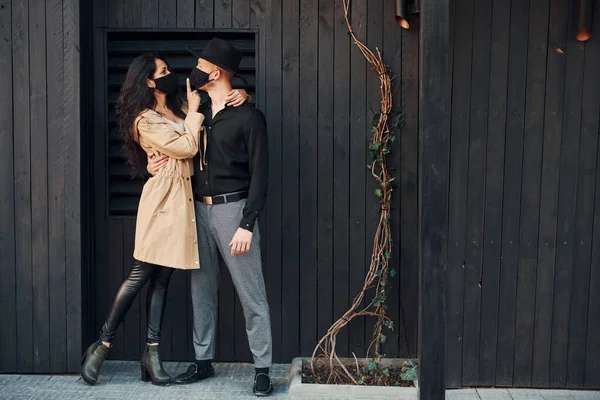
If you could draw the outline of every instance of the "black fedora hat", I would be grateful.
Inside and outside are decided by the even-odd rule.
[[[225,40],[218,38],[213,38],[201,51],[187,48],[191,53],[198,58],[201,58],[217,66],[233,73],[237,74],[239,66],[242,56],[241,52]]]

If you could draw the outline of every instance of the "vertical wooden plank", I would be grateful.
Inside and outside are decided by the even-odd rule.
[[[12,41],[13,61],[12,65],[13,77],[13,108],[18,111],[13,113],[14,145],[14,177],[15,181],[14,190],[15,212],[16,248],[16,284],[17,299],[16,304],[17,328],[17,372],[28,372],[33,371],[34,364],[33,345],[33,318],[32,257],[31,248],[32,244],[31,185],[31,170],[30,103],[29,94],[30,90],[29,71],[29,28],[28,3],[20,1],[12,4]]]
[[[582,79],[584,62],[584,45],[569,36],[566,49],[566,75],[563,111],[564,128],[561,138],[561,152],[559,180],[556,243],[555,295],[554,300],[552,328],[552,342],[550,366],[550,387],[564,387],[566,384],[569,336],[569,317],[571,293],[573,278],[573,261],[575,213],[575,209],[577,202],[577,175],[579,159],[579,145],[583,83]],[[569,18],[568,32],[574,31],[574,18]],[[572,11],[573,7],[570,7],[569,16]]]
[[[232,24],[232,0],[214,0],[214,27],[218,29],[219,28],[231,28]]]
[[[91,19],[92,25],[94,28],[99,27],[107,27],[108,25],[109,0],[94,0],[92,8],[92,4],[88,3],[82,7],[82,11],[86,10],[93,10],[89,18]],[[153,1],[159,1],[155,0]]]
[[[577,201],[575,209],[573,276],[571,295],[567,373],[567,387],[584,388],[586,375],[586,352],[587,336],[597,336],[597,331],[591,328],[588,319],[590,292],[599,286],[591,287],[592,250],[594,214],[594,209],[598,203],[594,203],[594,196],[598,189],[596,185],[597,165],[597,154],[600,111],[600,75],[595,72],[600,64],[600,40],[588,41],[585,45],[585,59],[583,73],[583,87],[581,109],[581,134],[580,139],[579,162],[577,173]],[[600,10],[595,10],[595,22],[600,25]]]
[[[177,28],[193,28],[195,23],[195,17],[194,13],[195,7],[195,0],[177,0]]]
[[[95,235],[95,250],[94,254],[95,260],[94,277],[96,300],[96,322],[94,327],[92,340],[96,340],[106,317],[112,294],[108,291],[110,274],[105,273],[110,269],[112,264],[109,259],[109,241],[111,232],[106,213],[106,183],[102,184],[92,185],[93,194]],[[101,28],[95,28],[93,35],[93,57],[95,61],[93,65],[93,141],[93,169],[95,182],[105,182],[106,164],[107,160],[106,153],[107,106],[106,95],[106,38]]]
[[[467,194],[467,204],[465,246],[464,291],[465,290],[463,339],[462,382],[463,386],[474,386],[478,384],[480,341],[481,295],[487,286],[482,277],[482,260],[484,213],[485,175],[489,96],[489,83],[492,0],[475,2],[473,22],[473,38],[472,51],[474,55],[472,62],[472,76],[470,104]]]
[[[191,331],[187,331],[187,312],[186,305],[187,301],[186,272],[184,271],[174,270],[168,290],[174,294],[172,303],[168,305],[168,309],[165,310],[165,315],[168,314],[172,316],[170,323],[175,333],[175,338],[172,345],[172,360],[177,361],[181,361],[187,359],[187,345],[192,339]],[[140,315],[142,312],[140,308]]]
[[[386,338],[383,348],[384,353],[389,357],[400,357],[400,333],[402,333],[403,356],[408,357],[405,326],[405,319],[400,317],[400,296],[401,292],[400,281],[401,264],[400,249],[403,243],[401,233],[401,217],[402,203],[401,198],[403,186],[403,171],[400,167],[402,160],[402,141],[405,137],[397,131],[396,140],[391,145],[391,152],[388,158],[391,173],[400,184],[393,191],[390,223],[393,243],[390,265],[396,272],[395,277],[390,275],[388,279],[391,285],[391,289],[388,293],[388,299],[386,303],[388,307],[387,313],[394,323],[394,330],[383,330]],[[401,107],[402,101],[401,85],[402,65],[403,61],[402,56],[402,35],[403,31],[393,18],[394,6],[392,2],[384,2],[382,19],[383,31],[383,42],[382,53],[384,61],[389,67],[394,89],[392,100],[394,107]],[[411,137],[416,140],[416,131]]]
[[[533,0],[530,5],[529,22],[529,41],[526,81],[526,109],[523,151],[523,174],[522,178],[520,230],[515,335],[514,386],[531,386],[533,359],[533,326],[535,311],[535,296],[539,215],[542,154],[540,150],[543,146],[545,81],[547,49],[549,2]]]
[[[349,141],[350,126],[349,122],[350,100],[350,50],[351,42],[348,36],[348,31],[341,2],[337,2],[334,7],[334,20],[333,89],[333,168],[334,178],[332,183],[333,193],[331,200],[333,204],[333,270],[332,295],[333,316],[334,320],[342,316],[348,308],[351,300],[349,290],[349,275],[351,262],[349,256],[349,206],[350,202],[349,191],[350,180]],[[347,327],[337,335],[337,344],[340,354],[348,354],[349,336]],[[321,327],[318,335],[323,335]]]
[[[263,256],[263,261],[266,267],[265,281],[270,309],[274,359],[279,361],[290,362],[281,358],[282,352],[282,343],[287,341],[282,338],[282,298],[284,294],[282,290],[282,237],[291,233],[282,231],[282,205],[283,201],[282,184],[282,170],[284,162],[282,155],[283,138],[284,132],[282,120],[282,29],[281,22],[282,14],[281,1],[267,1],[264,13],[259,15],[261,25],[266,31],[260,31],[259,35],[267,37],[263,38],[268,44],[263,48],[258,48],[257,54],[264,54],[264,60],[259,56],[258,70],[264,70],[267,95],[264,110],[267,126],[269,145],[269,176],[270,180],[265,208],[261,217],[266,221],[266,236],[261,237],[266,246],[266,252]],[[296,319],[292,313],[291,318]]]
[[[159,28],[173,28],[177,27],[177,0],[159,0]]]
[[[503,187],[507,92],[510,18],[510,2],[499,2],[495,1],[493,5],[492,18],[491,57],[489,76],[490,92],[488,114],[488,129],[486,157],[484,247],[483,252],[482,277],[485,287],[482,291],[480,355],[478,380],[481,385],[494,385],[496,375],[497,341],[501,252],[502,202]]]
[[[157,28],[159,25],[159,0],[143,0],[141,7],[141,26],[147,28]],[[192,11],[194,8],[192,5]]]
[[[35,156],[31,157],[32,237],[33,293],[34,371],[38,373],[49,372],[49,333],[50,323],[49,318],[48,267],[48,176],[47,172],[48,164],[48,145],[46,88],[46,51],[45,4],[36,4],[32,1],[29,5],[29,54],[32,71],[29,78],[31,87],[30,96],[30,105],[31,153]]]
[[[448,260],[448,202],[450,139],[451,125],[451,99],[452,71],[450,45],[450,2],[442,0],[423,0],[421,4],[420,49],[421,53],[420,68],[420,118],[419,122],[420,156],[420,242],[421,248],[419,308],[420,315],[419,330],[420,334],[419,343],[420,368],[419,381],[419,399],[424,400],[440,399],[444,397],[445,387],[444,371],[446,328],[446,271]]]
[[[266,39],[268,35],[266,34],[269,21],[279,27],[280,31],[282,25],[281,10],[278,16],[274,19],[269,20],[267,16],[267,10],[272,8],[266,0],[250,0],[250,28],[259,32],[257,35],[256,36],[256,54],[257,60],[256,83],[256,97],[255,104],[259,109],[264,110],[266,97],[266,78],[267,66],[270,65],[270,59],[267,63],[266,52]],[[281,91],[281,83],[276,90]],[[278,38],[274,38],[281,41],[281,33]],[[282,9],[281,2],[278,2],[280,9]],[[259,33],[266,32],[263,34]],[[277,33],[272,34],[277,35]]]
[[[282,121],[286,121],[283,127],[286,136],[282,143],[282,159],[287,161],[282,165],[282,193],[285,193],[286,199],[282,204],[282,232],[289,233],[282,236],[282,293],[286,294],[282,299],[282,315],[286,316],[287,323],[282,324],[282,335],[287,339],[282,345],[282,358],[287,361],[299,355],[308,356],[310,353],[300,353],[300,338],[304,323],[300,318],[300,290],[299,239],[299,189],[298,185],[299,169],[299,100],[300,89],[298,44],[299,40],[299,25],[298,20],[299,0],[284,0],[282,18],[282,41],[283,45],[282,76],[282,96],[286,101],[286,106],[282,108]]]
[[[232,28],[250,28],[250,6],[251,0],[232,0]],[[281,8],[281,2],[276,2],[277,6]]]
[[[140,332],[140,314],[146,308],[140,306],[140,297],[139,294],[133,302],[123,321],[124,341],[124,359],[131,360],[137,360],[141,357],[139,342],[145,343],[146,331]],[[121,263],[123,267],[123,278],[127,278],[133,264],[133,256],[135,236],[135,219],[123,219],[123,251]]]
[[[212,28],[214,25],[214,0],[195,0],[195,28]]]
[[[143,16],[143,0],[124,0],[123,13],[123,19],[124,27],[133,28],[139,28],[143,26],[142,20]]]
[[[350,184],[350,223],[349,241],[352,245],[350,249],[349,287],[350,301],[361,291],[364,283],[366,251],[365,246],[366,236],[365,215],[366,207],[365,198],[370,194],[366,194],[366,183],[367,169],[364,162],[367,152],[367,135],[369,131],[367,119],[367,75],[369,71],[366,60],[356,45],[352,44],[350,52]],[[349,323],[347,327],[349,335],[349,351],[355,353],[357,357],[364,357],[366,351],[364,344],[366,339],[365,328],[365,319],[357,318]],[[351,22],[353,30],[359,39],[365,42],[367,34],[367,0],[353,0],[352,5]]]
[[[1,0],[0,5],[0,53],[4,55],[0,60],[0,67],[5,73],[4,78],[0,83],[0,90],[6,98],[0,102],[0,143],[4,144],[0,148],[0,274],[2,278],[0,282],[0,297],[2,305],[0,309],[0,317],[3,322],[0,327],[0,372],[15,372],[17,368],[17,317],[16,310],[17,294],[15,285],[16,273],[15,235],[17,227],[15,225],[15,187],[13,137],[13,91],[12,24],[12,8],[10,0]]]
[[[66,137],[65,154],[65,202],[66,218],[65,224],[66,238],[66,266],[67,362],[69,371],[78,371],[80,365],[82,329],[81,286],[82,279],[81,200],[81,112],[80,79],[81,75],[80,44],[80,35],[79,26],[80,22],[79,5],[78,0],[63,0],[64,68],[64,108],[70,112],[65,117],[63,125]]]
[[[547,64],[542,173],[540,215],[538,259],[536,286],[536,297],[534,331],[532,385],[540,387],[548,387],[550,383],[550,351],[552,336],[552,319],[553,311],[556,226],[560,151],[560,139],[563,126],[563,96],[565,85],[565,52],[567,37],[567,27],[568,3],[561,0],[551,1],[550,9]]]
[[[114,301],[119,288],[123,281],[123,273],[122,269],[124,249],[124,228],[122,219],[108,219],[109,239],[109,249],[108,264],[111,271],[107,288],[110,295],[110,302],[105,310],[107,314]],[[112,348],[110,358],[116,360],[125,359],[125,350],[124,327],[121,323],[112,342]],[[102,330],[102,324],[98,327]],[[128,273],[131,265],[126,273]],[[103,318],[106,318],[106,313]]]
[[[64,156],[63,151],[65,140],[63,125],[65,111],[63,107],[63,81],[64,77],[63,58],[63,9],[61,0],[52,0],[47,2],[46,19],[46,41],[47,45],[46,62],[49,67],[47,71],[48,90],[47,94],[48,114],[48,218],[49,266],[49,321],[50,325],[49,334],[50,368],[52,372],[67,372],[66,325],[66,258],[65,205]]]
[[[587,388],[600,388],[600,337],[597,333],[600,327],[600,320],[597,316],[600,305],[600,240],[600,206],[600,173],[598,173],[598,164],[600,160],[599,141],[597,135],[600,123],[598,112],[600,100],[600,87],[599,76],[593,72],[600,61],[600,40],[596,40],[586,43],[586,57],[584,71],[584,88],[582,106],[582,125],[581,130],[582,144],[581,148],[585,149],[582,158],[586,162],[581,171],[585,181],[578,185],[583,188],[594,186],[595,191],[591,200],[593,205],[591,212],[582,212],[582,216],[591,215],[590,221],[592,232],[589,231],[590,227],[582,223],[576,243],[580,248],[581,255],[577,260],[577,265],[584,265],[587,261],[591,266],[584,268],[589,274],[586,278],[588,283],[586,305],[586,330],[585,347],[582,353],[581,334],[570,334],[570,338],[576,343],[570,345],[568,380],[571,373],[571,364],[576,365],[583,364],[585,369],[583,375],[583,385]],[[594,23],[600,24],[600,7],[596,7],[594,11]],[[595,164],[588,164],[589,152],[595,151]],[[593,183],[589,181],[590,167],[594,168],[595,178]],[[572,307],[578,307],[579,297],[572,301]],[[577,319],[582,318],[580,310],[573,312]],[[582,373],[578,370],[572,375]],[[586,240],[591,246],[586,246]],[[579,245],[581,239],[584,242]]]
[[[317,164],[318,140],[317,136],[318,122],[318,106],[316,101],[318,94],[318,0],[301,0],[300,5],[299,72],[302,85],[300,92],[300,133],[299,144],[300,148],[299,163],[299,212],[300,224],[299,228],[300,244],[299,260],[301,267],[300,282],[301,354],[311,354],[317,339],[317,323],[318,307],[316,295],[318,286],[317,255],[317,181],[318,177]]]
[[[400,103],[402,107],[403,117],[405,124],[401,131],[400,176],[400,189],[396,195],[401,205],[399,222],[400,230],[399,256],[400,264],[400,269],[398,274],[400,281],[398,288],[400,293],[400,316],[397,329],[400,336],[399,353],[401,357],[417,358],[417,351],[418,332],[418,300],[419,285],[414,284],[419,281],[418,186],[418,165],[419,143],[418,138],[419,100],[419,21],[416,17],[411,23],[410,31],[402,30],[401,81]],[[391,65],[396,65],[398,57],[394,57],[396,61]]]
[[[590,285],[587,320],[588,324],[586,349],[585,358],[585,378],[584,383],[587,388],[600,388],[600,337],[597,333],[600,329],[600,320],[598,317],[598,310],[600,307],[600,207],[597,206],[600,204],[600,174],[596,173],[594,206],[593,217],[593,226],[591,268],[589,281]],[[600,154],[600,142],[596,148],[596,172],[600,166],[599,164]]]
[[[365,246],[364,267],[361,276],[363,281],[370,266],[373,248],[373,242],[379,219],[380,202],[375,192],[378,187],[377,182],[365,167],[362,172],[365,173],[365,220],[364,224],[365,234]],[[368,64],[366,95],[367,107],[365,118],[368,127],[363,133],[363,137],[367,150],[371,140],[372,135],[371,130],[374,112],[381,111],[380,79]],[[383,26],[382,22],[383,0],[368,0],[367,5],[367,31],[365,43],[374,52],[376,48],[381,51],[383,47]],[[365,318],[365,349],[368,349],[372,339],[375,318]],[[363,154],[364,166],[372,163],[372,159],[368,150]],[[366,299],[367,303],[371,301],[374,294],[368,293]]]
[[[317,289],[314,294],[317,298],[318,307],[317,318],[317,336],[322,337],[333,322],[333,296],[332,291],[334,278],[333,273],[333,214],[332,191],[334,183],[334,166],[333,161],[334,155],[333,140],[334,110],[334,66],[333,62],[334,48],[334,2],[319,1],[316,6],[319,16],[317,29],[318,43],[318,51],[317,100],[318,107],[317,144],[317,163],[316,168],[318,172],[317,185],[317,233],[316,240],[318,244],[317,253]],[[346,354],[348,350],[340,347],[337,351],[341,354]]]
[[[473,34],[474,0],[458,0],[455,4],[454,14],[458,22],[454,26],[452,105],[452,123],[450,159],[449,220],[448,241],[447,292],[448,318],[446,370],[447,387],[456,388],[462,386],[462,377],[464,298],[465,254],[466,249],[465,242],[466,229],[468,161],[471,81]]]
[[[120,28],[124,27],[124,2],[129,0],[105,0],[108,1],[108,28]]]
[[[529,1],[512,1],[511,6],[510,39],[510,49],[508,65],[507,112],[505,152],[505,160],[502,233],[502,253],[500,291],[500,303],[498,329],[498,350],[496,372],[497,384],[503,386],[511,386],[513,382],[516,305],[516,289],[517,285],[519,238],[521,185],[516,182],[521,182],[522,172],[526,77],[527,53],[528,47],[527,32],[529,12]]]

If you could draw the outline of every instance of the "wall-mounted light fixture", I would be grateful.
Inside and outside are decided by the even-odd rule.
[[[594,0],[576,0],[577,13],[578,17],[577,22],[577,26],[576,39],[580,41],[587,41],[591,37],[592,33],[592,24],[593,16]]]
[[[397,22],[401,27],[405,29],[409,29],[410,25],[409,20],[409,16],[410,6],[411,0],[395,0],[395,18]]]

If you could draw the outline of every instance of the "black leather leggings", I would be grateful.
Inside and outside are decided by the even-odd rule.
[[[147,343],[160,343],[162,321],[164,313],[167,297],[167,291],[171,276],[175,269],[137,261],[135,261],[129,275],[122,284],[116,296],[101,332],[100,340],[110,343],[115,336],[118,326],[122,322],[134,299],[147,282],[150,281],[147,293],[146,306],[147,321],[148,325],[147,332]]]

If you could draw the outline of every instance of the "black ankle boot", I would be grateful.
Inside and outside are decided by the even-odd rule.
[[[99,339],[98,341],[89,346],[82,358],[81,378],[88,384],[92,385],[96,384],[102,366],[109,353],[110,349],[103,344]]]
[[[170,384],[171,379],[164,369],[159,354],[159,345],[147,345],[146,349],[141,358],[141,380],[145,382],[152,381],[153,384],[162,386]]]

